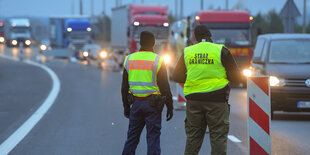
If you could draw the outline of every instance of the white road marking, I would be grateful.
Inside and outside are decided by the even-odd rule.
[[[177,96],[173,96],[173,100],[178,100],[178,97]]]
[[[51,78],[53,83],[52,88],[48,96],[42,104],[25,122],[11,135],[0,145],[0,155],[5,155],[7,154],[14,149],[14,148],[32,129],[40,120],[45,114],[53,104],[59,93],[60,89],[60,83],[59,79],[55,73],[49,68],[41,64],[30,61],[23,61],[23,62],[31,65],[36,66],[44,70],[49,74]],[[0,57],[12,60],[16,60],[10,57],[2,55],[0,55]]]
[[[235,143],[240,143],[242,141],[240,140],[233,135],[228,135],[228,139]]]

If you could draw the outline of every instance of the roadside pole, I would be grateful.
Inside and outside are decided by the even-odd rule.
[[[248,129],[248,148],[249,155],[271,155],[271,135],[270,131],[271,115],[270,92],[269,77],[249,77],[247,81],[247,105],[248,113],[247,111]]]
[[[177,96],[176,103],[174,106],[174,108],[178,110],[182,110],[186,108],[186,100],[185,98],[183,88],[184,90],[184,84],[180,83],[176,83]]]
[[[305,33],[306,33],[306,11],[307,5],[306,4],[306,0],[304,0],[304,4],[303,13],[303,19],[302,32]]]

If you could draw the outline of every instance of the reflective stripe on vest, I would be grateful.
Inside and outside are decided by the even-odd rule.
[[[128,73],[128,77],[130,89],[128,90],[134,95],[140,97],[144,97],[153,94],[160,94],[159,90],[157,87],[156,80],[157,76],[156,76],[162,61],[161,60],[160,56],[152,52],[137,52],[132,54],[131,54],[126,57],[125,60],[124,66]]]
[[[223,45],[216,44],[207,42],[202,42],[185,48],[184,53],[184,57],[185,63],[187,70],[187,76],[186,81],[184,87],[184,95],[187,95],[197,93],[205,93],[210,92],[224,88],[229,82],[227,79],[226,71],[221,62],[221,52]]]

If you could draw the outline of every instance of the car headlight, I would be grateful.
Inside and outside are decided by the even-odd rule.
[[[4,37],[0,37],[0,41],[2,44],[5,40]]]
[[[243,75],[246,77],[251,77],[253,73],[252,74],[252,70],[248,69],[244,69],[243,71]]]
[[[25,43],[26,45],[30,45],[31,43],[31,41],[30,40],[26,40]]]
[[[11,41],[12,45],[17,45],[18,44],[17,40],[13,40]]]
[[[106,58],[107,56],[107,52],[106,51],[102,51],[99,53],[99,57],[102,59]]]
[[[84,51],[83,54],[84,57],[88,57],[89,55],[90,54],[86,51]]]
[[[285,80],[284,79],[280,79],[275,76],[270,76],[269,83],[270,81],[270,86],[274,87],[277,86],[284,86],[285,84]]]
[[[47,46],[45,45],[40,45],[40,49],[43,51],[47,49]]]
[[[170,55],[167,54],[163,56],[165,63],[168,64],[171,62],[171,58]]]

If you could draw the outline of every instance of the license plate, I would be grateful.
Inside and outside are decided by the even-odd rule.
[[[299,101],[297,105],[298,108],[310,108],[310,101]]]

